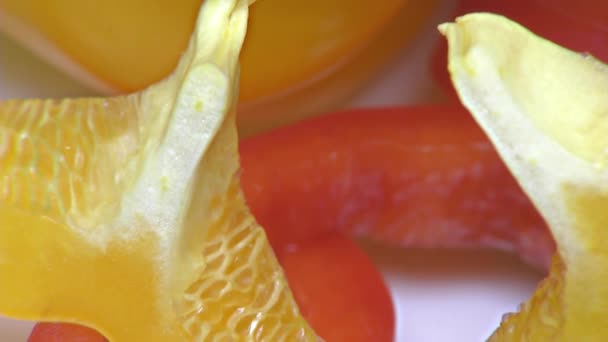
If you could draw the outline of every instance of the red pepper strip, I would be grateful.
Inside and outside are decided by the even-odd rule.
[[[555,246],[545,224],[508,171],[481,130],[461,105],[435,105],[423,107],[356,110],[317,118],[246,140],[240,147],[243,170],[242,184],[248,203],[257,219],[266,228],[269,239],[281,259],[290,245],[323,238],[328,234],[338,231],[352,236],[365,237],[400,246],[433,247],[487,247],[516,251],[526,262],[547,269]]]
[[[322,240],[300,243],[283,254],[281,262],[293,293],[303,315],[324,341],[341,342],[393,342],[395,334],[395,319],[392,300],[381,275],[365,253],[348,237],[335,233]]]
[[[95,330],[80,325],[67,323],[38,323],[34,328],[28,340],[30,342],[106,342],[107,340]]]
[[[501,14],[523,25],[535,33],[572,50],[590,54],[608,63],[608,1],[534,0],[497,0],[493,1],[481,0],[462,0],[450,21],[466,13],[479,12],[489,12]],[[447,43],[444,39],[440,39],[431,62],[433,76],[440,86],[452,99],[456,99],[456,93],[450,80],[447,70]]]

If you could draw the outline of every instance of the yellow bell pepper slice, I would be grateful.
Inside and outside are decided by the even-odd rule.
[[[303,341],[317,338],[300,314],[264,233],[247,208],[238,181],[239,166],[234,112],[238,94],[238,59],[246,30],[248,3],[244,0],[207,0],[202,7],[190,45],[173,74],[166,79],[138,93],[114,98],[6,101],[0,103],[0,284],[0,313],[22,319],[72,322],[95,328],[112,341],[184,341],[253,339]]]
[[[449,72],[461,100],[488,135],[500,154],[549,225],[557,244],[558,252],[549,275],[518,313],[507,316],[491,340],[496,341],[601,341],[608,337],[608,216],[608,172],[606,168],[608,137],[608,67],[591,56],[574,53],[542,38],[504,17],[491,14],[469,14],[439,28],[449,42]]]

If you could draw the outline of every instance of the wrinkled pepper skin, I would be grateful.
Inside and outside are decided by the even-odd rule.
[[[265,228],[273,246],[283,246],[309,239],[321,239],[327,234],[337,231],[353,236],[370,238],[382,242],[405,247],[483,247],[513,250],[528,262],[545,269],[549,266],[554,244],[545,224],[496,153],[483,133],[463,107],[457,104],[395,108],[361,109],[318,118],[246,140],[240,146],[243,172],[242,185],[249,205],[257,219]],[[279,257],[284,251],[278,250]]]

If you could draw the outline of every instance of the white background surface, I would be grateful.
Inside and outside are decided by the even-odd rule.
[[[530,295],[542,275],[518,262],[515,257],[487,251],[431,251],[401,250],[367,245],[367,249],[385,275],[394,297],[398,322],[397,341],[419,342],[452,341],[484,341],[499,323],[503,313],[516,310],[518,304]],[[29,54],[4,37],[0,35],[0,99],[19,97],[48,97],[81,96],[94,94]],[[434,29],[429,29],[428,33],[417,43],[415,51],[409,50],[402,55],[399,62],[352,103],[351,106],[381,105],[414,102],[428,99],[432,91],[425,68],[419,65],[426,59],[432,42],[436,37]],[[31,328],[31,323],[0,319],[0,342],[25,341]]]

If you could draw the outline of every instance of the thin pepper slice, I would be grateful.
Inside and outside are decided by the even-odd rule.
[[[112,98],[47,100],[17,100],[0,102],[0,139],[4,144],[0,158],[0,277],[0,312],[12,318],[79,323],[97,329],[114,342],[190,341],[235,338],[304,341],[316,341],[317,337],[299,312],[282,272],[262,229],[246,207],[238,178],[239,167],[235,113],[238,90],[238,58],[246,30],[248,11],[247,0],[207,0],[202,7],[190,45],[172,76],[140,93]]]
[[[461,0],[451,19],[465,14],[475,12],[489,12],[503,15],[523,25],[535,33],[567,48],[586,54],[590,54],[603,61],[608,61],[608,8],[608,2],[602,1],[576,1],[520,0],[496,1],[474,0]],[[447,43],[442,39],[438,44],[431,61],[432,74],[440,87],[451,99],[456,100],[456,94],[446,67],[447,63]]]
[[[46,322],[36,324],[36,325],[28,338],[28,342],[105,342],[108,340],[105,337],[95,330],[81,325],[68,323],[50,323]]]
[[[246,140],[240,144],[243,171],[241,179],[247,201],[256,218],[266,229],[269,240],[275,246],[285,246],[308,239],[322,239],[327,234],[338,231],[354,236],[370,238],[393,245],[425,247],[487,247],[514,251],[528,262],[547,269],[554,246],[545,224],[512,177],[484,135],[462,106],[455,104],[399,108],[383,108],[355,110],[317,118]],[[275,250],[279,257],[286,251]]]
[[[608,133],[608,66],[597,59],[574,52],[536,35],[520,25],[502,16],[485,13],[477,13],[458,18],[456,22],[441,25],[440,30],[447,38],[449,45],[449,70],[459,97],[483,129],[546,221],[556,241],[557,251],[551,272],[519,312],[506,317],[500,327],[492,337],[491,341],[603,341],[608,335],[608,254],[607,238],[608,178],[606,140]]]

